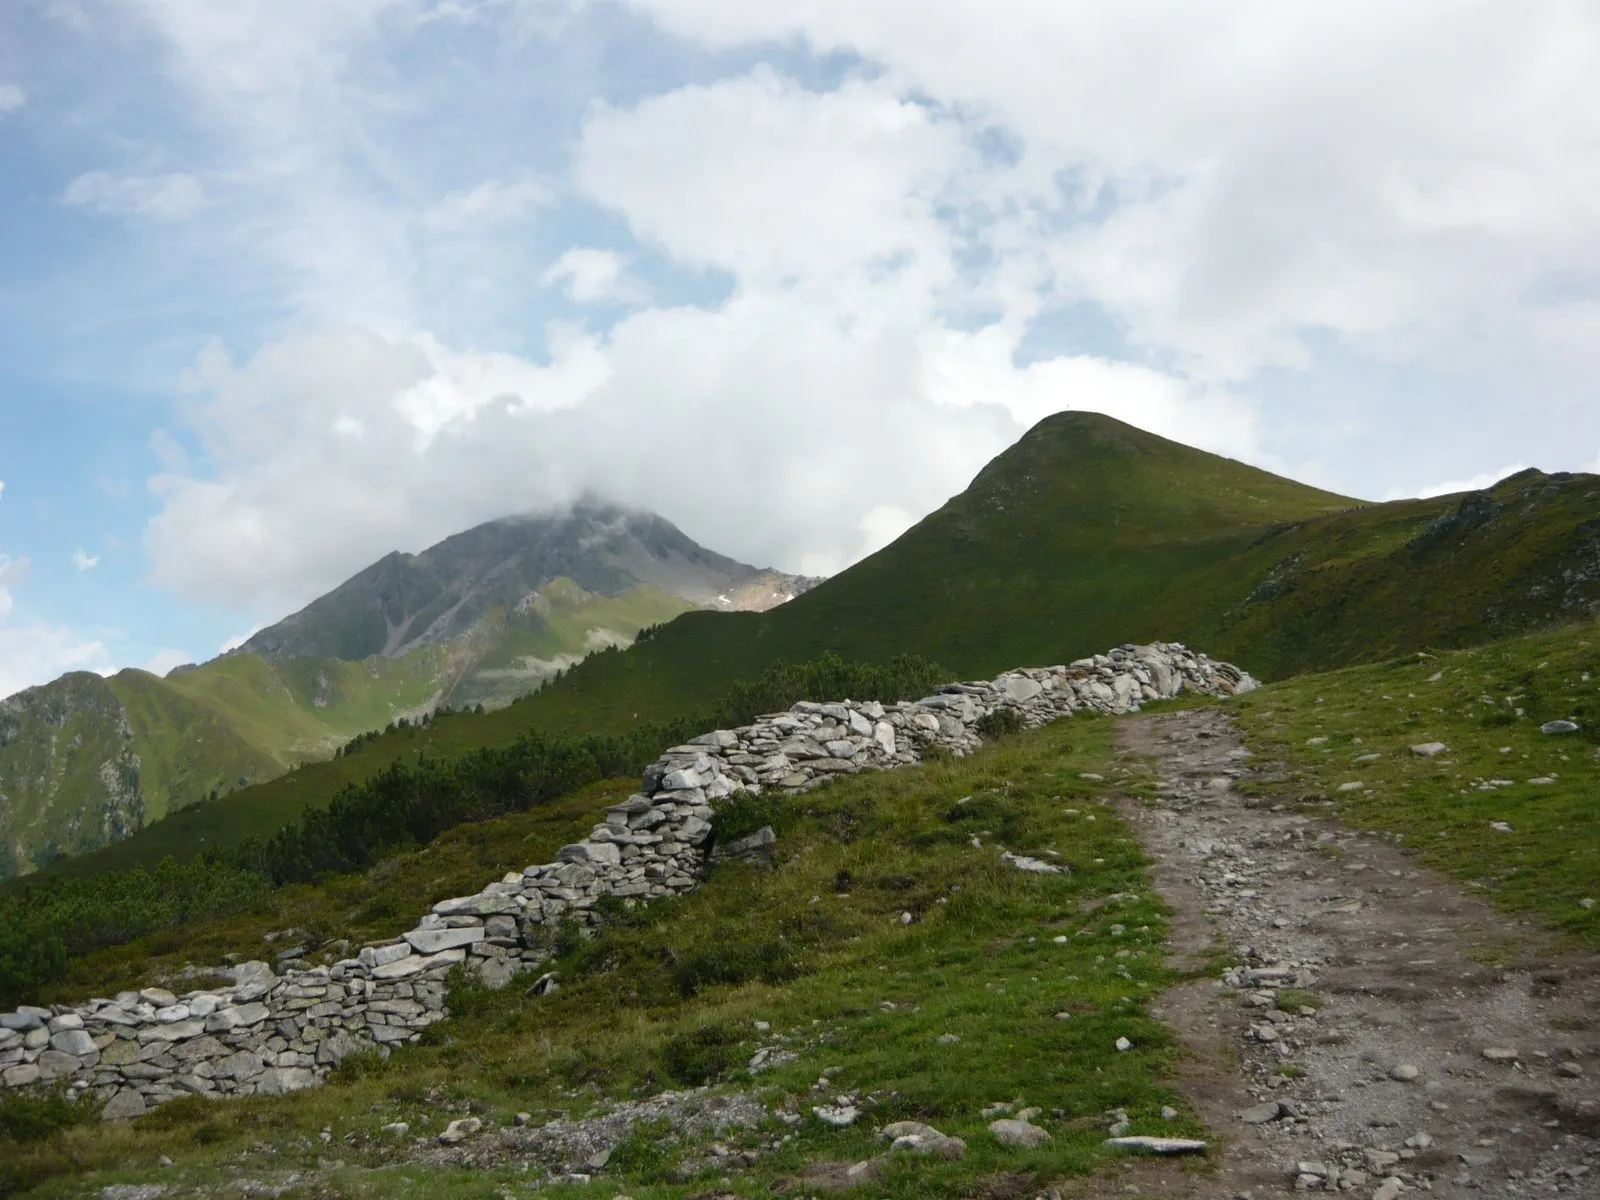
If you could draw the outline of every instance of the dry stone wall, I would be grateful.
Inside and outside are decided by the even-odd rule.
[[[696,888],[714,857],[761,850],[773,840],[767,829],[735,845],[712,848],[713,815],[719,803],[741,793],[805,791],[835,777],[917,764],[933,746],[961,756],[981,745],[978,723],[999,709],[1014,710],[1034,727],[1084,709],[1116,715],[1185,690],[1220,696],[1248,691],[1257,683],[1237,668],[1174,644],[1128,645],[1066,666],[1017,669],[990,681],[951,684],[915,702],[803,703],[739,729],[713,731],[671,749],[644,770],[641,791],[613,808],[585,839],[560,849],[556,861],[509,874],[474,895],[440,901],[409,932],[330,965],[308,966],[291,956],[275,967],[257,961],[223,969],[232,985],[178,995],[157,986],[73,1006],[24,1007],[0,1015],[0,1082],[11,1088],[65,1084],[74,1095],[93,1089],[105,1102],[107,1119],[129,1118],[180,1095],[282,1094],[315,1085],[350,1052],[408,1043],[445,1015],[445,976],[464,962],[495,987],[548,958],[552,927],[568,919],[592,924],[594,904],[604,895],[634,902],[670,897]]]

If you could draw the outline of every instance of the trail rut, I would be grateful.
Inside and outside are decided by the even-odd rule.
[[[1225,710],[1200,709],[1120,721],[1120,749],[1153,765],[1159,779],[1156,802],[1118,801],[1151,859],[1157,888],[1175,912],[1169,951],[1176,966],[1196,971],[1224,958],[1228,962],[1165,994],[1156,1014],[1178,1030],[1189,1050],[1180,1084],[1223,1143],[1214,1195],[1258,1199],[1295,1191],[1335,1191],[1384,1199],[1426,1191],[1435,1196],[1600,1196],[1600,961],[1595,956],[1546,953],[1537,931],[1489,907],[1376,832],[1355,830],[1284,800],[1242,795],[1235,785],[1249,777],[1271,787],[1271,770],[1256,765]]]

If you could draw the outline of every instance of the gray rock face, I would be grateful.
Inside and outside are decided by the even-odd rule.
[[[571,919],[592,927],[594,904],[607,895],[631,904],[689,893],[719,862],[769,860],[777,838],[770,827],[717,844],[714,820],[718,805],[742,795],[803,792],[840,775],[915,765],[932,749],[962,757],[983,745],[976,723],[995,711],[1008,708],[1033,727],[1086,710],[1109,714],[1135,711],[1142,702],[1190,691],[1223,697],[1256,687],[1249,675],[1173,643],[1123,647],[1067,666],[1020,669],[988,682],[953,683],[915,702],[807,703],[736,729],[713,731],[672,749],[643,770],[641,792],[610,808],[586,838],[560,849],[556,861],[513,872],[474,895],[441,900],[398,940],[364,947],[331,966],[303,967],[296,956],[280,956],[279,973],[262,961],[229,968],[233,986],[181,995],[157,987],[59,1010],[25,1006],[0,1016],[0,1079],[5,1087],[30,1087],[65,1079],[73,1095],[97,1089],[109,1120],[135,1116],[179,1095],[280,1095],[313,1086],[350,1053],[412,1042],[444,1014],[445,976],[463,963],[494,987],[549,958],[547,925]],[[912,1130],[894,1139],[896,1150],[958,1157],[967,1149],[959,1139]],[[1036,1145],[1050,1135],[1025,1121],[998,1121],[990,1130],[1007,1145]],[[1003,854],[1013,869],[1039,873],[1065,872],[1059,863]],[[860,1115],[851,1106],[820,1106],[834,1119]],[[553,991],[557,982],[547,974],[529,994]]]

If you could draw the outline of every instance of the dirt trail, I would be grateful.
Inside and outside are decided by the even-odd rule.
[[[1152,762],[1160,779],[1158,803],[1120,803],[1153,861],[1157,887],[1175,910],[1171,951],[1178,965],[1196,969],[1221,953],[1244,965],[1219,979],[1217,970],[1165,994],[1157,1014],[1180,1032],[1192,1051],[1182,1082],[1199,1111],[1225,1143],[1216,1196],[1261,1198],[1301,1190],[1332,1190],[1383,1200],[1425,1191],[1436,1197],[1600,1196],[1600,959],[1542,953],[1535,932],[1469,896],[1450,879],[1421,867],[1386,838],[1233,790],[1239,778],[1262,777],[1226,711],[1201,709],[1119,722],[1121,750]],[[1312,992],[1315,1012],[1308,1015],[1284,988]]]

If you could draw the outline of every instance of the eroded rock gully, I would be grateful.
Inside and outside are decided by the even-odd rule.
[[[1155,885],[1175,910],[1171,953],[1198,977],[1164,995],[1156,1014],[1176,1028],[1189,1047],[1181,1083],[1222,1143],[1215,1195],[1263,1197],[1299,1190],[1330,1190],[1385,1199],[1425,1191],[1435,1196],[1600,1196],[1600,963],[1592,956],[1544,953],[1537,932],[1468,895],[1449,878],[1424,868],[1381,834],[1358,831],[1267,797],[1245,797],[1234,787],[1243,777],[1272,778],[1250,755],[1226,711],[1197,709],[1174,714],[1134,717],[1119,723],[1120,749],[1155,766],[1159,781],[1155,803],[1119,802],[1154,863]]]

